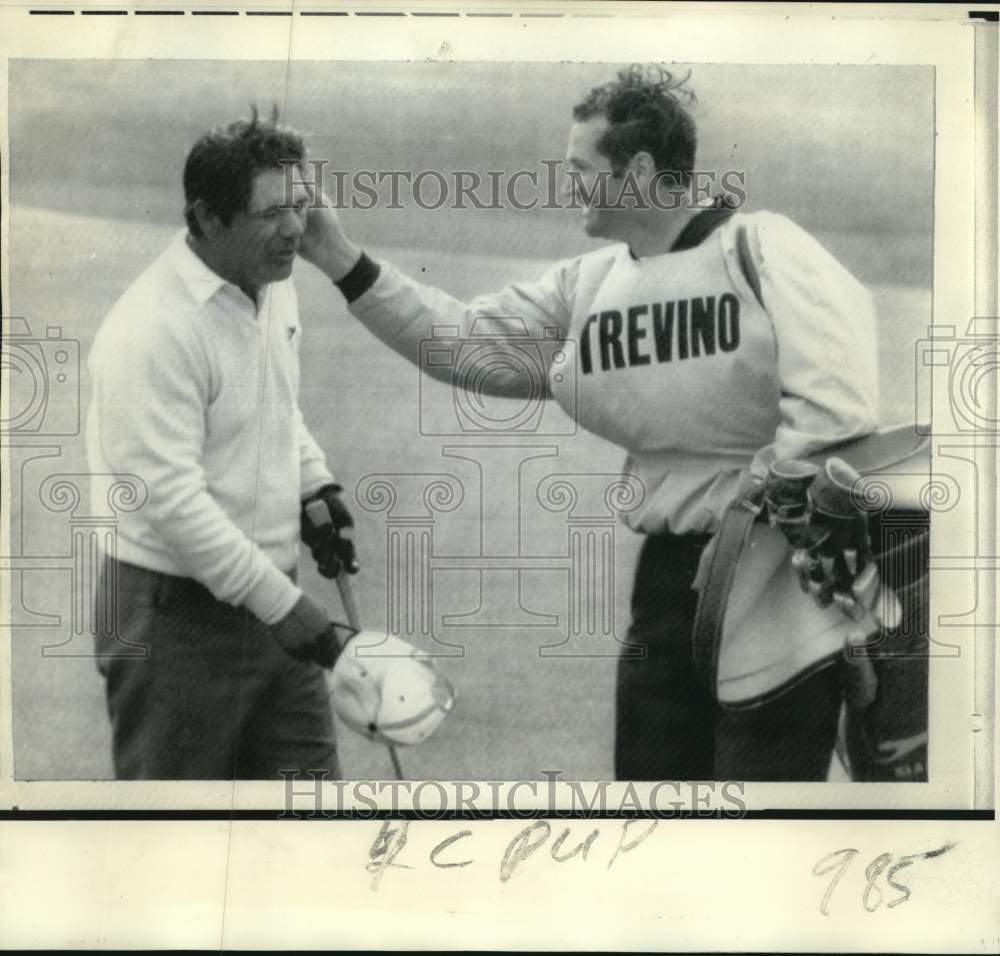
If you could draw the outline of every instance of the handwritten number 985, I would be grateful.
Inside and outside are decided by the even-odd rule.
[[[907,901],[911,894],[909,887],[895,880],[896,874],[916,861],[940,856],[952,849],[956,844],[947,843],[938,849],[921,853],[900,856],[893,862],[893,854],[882,853],[870,862],[865,870],[865,886],[861,902],[868,912],[875,912],[885,900],[885,893],[878,883],[879,879],[886,870],[885,882],[899,893],[885,904],[889,909]],[[852,848],[845,848],[826,855],[814,865],[812,871],[815,876],[833,874],[820,902],[820,910],[823,915],[829,915],[829,904],[835,890],[859,851]]]

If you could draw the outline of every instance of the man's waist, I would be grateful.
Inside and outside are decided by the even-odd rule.
[[[107,554],[104,559],[104,575],[113,577],[116,587],[135,596],[137,592],[145,593],[151,606],[158,607],[181,601],[187,606],[194,607],[215,604],[227,609],[245,610],[218,600],[205,585],[193,578],[147,566]],[[284,572],[294,584],[297,578],[297,569],[293,568]]]
[[[131,564],[170,575],[187,576],[184,568],[176,556],[175,552],[159,539],[148,526],[136,527],[126,521],[121,521],[115,540],[116,557]],[[295,568],[297,560],[299,542],[289,536],[278,543],[255,540],[256,545],[281,568]]]
[[[712,535],[717,529],[720,516],[738,488],[741,473],[749,464],[749,460],[717,461],[697,467],[687,465],[675,467],[650,467],[648,462],[630,455],[624,467],[644,488],[640,505],[631,511],[622,511],[623,521],[634,531],[647,534],[671,533],[682,536]]]

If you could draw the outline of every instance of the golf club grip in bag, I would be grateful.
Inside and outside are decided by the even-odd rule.
[[[840,749],[855,780],[926,780],[928,608],[928,515],[919,495],[899,492],[902,477],[925,483],[929,475],[929,443],[910,426],[885,431],[830,449],[809,462],[781,463],[789,474],[817,475],[834,459],[862,478],[843,500],[851,503],[831,526],[830,516],[806,503],[804,478],[801,509],[797,514],[792,494],[781,524],[767,518],[775,506],[773,484],[761,485],[726,510],[699,577],[699,604],[693,634],[693,656],[697,674],[724,708],[746,710],[777,698],[820,669],[843,662],[845,706]],[[812,535],[813,554],[823,555],[829,571],[846,550],[853,575],[872,565],[866,578],[881,594],[870,602],[894,605],[892,613],[867,617],[861,625],[817,585],[813,594],[804,588],[801,566],[797,573],[792,561],[806,552]],[[877,492],[896,481],[898,488],[879,503]]]

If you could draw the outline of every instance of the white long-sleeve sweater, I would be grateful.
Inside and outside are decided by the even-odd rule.
[[[144,481],[149,499],[137,512],[119,514],[117,556],[128,563],[200,581],[219,601],[245,606],[264,623],[275,623],[289,611],[302,593],[286,573],[295,567],[298,551],[300,498],[333,480],[321,452],[305,426],[298,403],[300,330],[295,291],[290,280],[266,286],[256,306],[242,291],[213,272],[189,248],[183,231],[121,297],[102,324],[89,356],[93,390],[87,426],[89,465],[95,473],[131,473]]]

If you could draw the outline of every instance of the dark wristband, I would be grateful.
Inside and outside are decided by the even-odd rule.
[[[362,252],[360,258],[352,269],[341,280],[334,282],[349,304],[353,302],[368,290],[376,281],[380,273],[380,266],[366,254]]]

